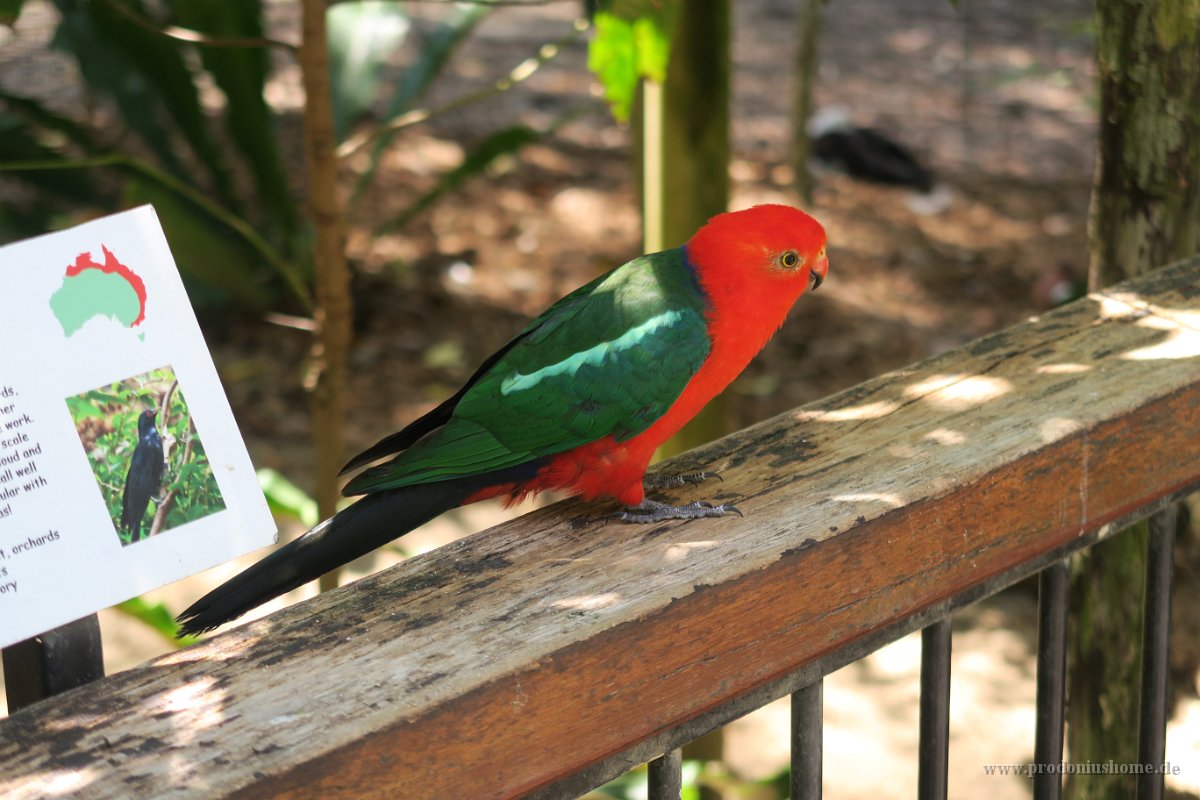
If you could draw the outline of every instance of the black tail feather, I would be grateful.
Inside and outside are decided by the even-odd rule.
[[[460,505],[470,496],[489,483],[487,475],[473,478],[447,481],[400,488],[370,495],[339,512],[199,599],[179,616],[179,636],[198,634],[215,628],[270,600],[353,560],[405,534],[444,512]]]

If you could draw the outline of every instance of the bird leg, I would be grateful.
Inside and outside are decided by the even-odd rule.
[[[657,473],[644,475],[643,484],[646,489],[662,489],[679,487],[688,484],[698,484],[710,478],[716,478],[723,481],[719,473],[702,471],[675,475],[668,475]]]
[[[674,519],[687,520],[722,516],[733,513],[742,516],[741,512],[735,506],[727,504],[715,505],[702,501],[698,501],[682,506],[672,506],[668,504],[648,499],[644,499],[641,503],[626,508],[615,515],[617,520],[627,523],[651,523]]]
[[[702,501],[697,501],[683,506],[672,506],[668,504],[644,498],[638,505],[627,507],[615,515],[619,521],[629,523],[651,523],[673,519],[682,519],[686,520],[721,516],[732,513],[742,514],[735,506],[727,504],[717,505]],[[717,472],[698,471],[676,475],[650,474],[644,475],[643,486],[647,489],[664,489],[680,487],[689,484],[698,484],[712,478],[723,480]]]

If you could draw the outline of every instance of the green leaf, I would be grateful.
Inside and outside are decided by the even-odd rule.
[[[383,70],[387,63],[387,57],[401,46],[411,27],[411,21],[400,2],[393,0],[364,0],[331,5],[327,12],[327,22],[334,121],[338,142],[344,141],[354,123],[371,110],[381,92]]]
[[[388,102],[386,113],[389,118],[410,110],[423,96],[432,83],[441,73],[453,52],[474,28],[493,8],[486,4],[467,4],[458,6],[450,16],[440,24],[429,38],[424,42],[416,59],[405,72],[396,92]]]
[[[385,112],[386,119],[395,118],[413,107],[444,68],[453,52],[475,26],[491,9],[488,5],[474,4],[457,7],[454,13],[442,23],[422,46],[418,56],[405,72],[394,95],[389,99]],[[355,202],[375,178],[384,152],[396,134],[389,132],[379,136],[373,146],[368,166],[356,183],[351,202]]]
[[[160,634],[176,647],[184,647],[195,642],[195,637],[186,637],[177,640],[178,626],[172,613],[162,602],[151,604],[139,596],[119,604],[113,608],[118,611],[136,619]]]
[[[70,208],[68,216],[87,216],[90,209],[111,208],[112,192],[97,185],[91,170],[3,170],[14,178],[36,190],[33,197],[14,207],[0,208],[0,230],[8,240],[46,232],[70,223],[69,219],[60,220],[57,208]],[[85,152],[95,151],[96,144],[90,132],[72,120],[50,111],[35,99],[19,96],[0,90],[0,159],[9,164],[16,161],[53,162],[64,159],[67,150],[72,144]]]
[[[0,0],[0,24],[6,25],[11,27],[19,16],[24,0]]]
[[[279,149],[276,136],[276,120],[265,100],[264,91],[270,68],[268,48],[195,47],[202,63],[225,96],[226,104],[222,117],[230,138],[239,151],[247,168],[254,179],[256,192],[267,212],[267,220],[271,233],[278,232],[286,242],[295,236],[299,223],[299,215]],[[261,3],[256,0],[239,0],[235,2],[213,2],[209,0],[170,0],[170,6],[180,24],[216,38],[263,38]]]
[[[59,222],[55,210],[36,198],[32,203],[24,203],[18,208],[6,207],[0,204],[0,241],[10,242],[39,235],[66,225]]]
[[[186,180],[194,177],[172,146],[170,131],[164,124],[169,118],[197,156],[198,163],[206,167],[218,195],[228,207],[241,209],[223,153],[211,135],[191,71],[183,60],[176,43],[135,23],[107,2],[74,2],[70,0],[55,0],[63,15],[53,43],[71,53],[79,64],[82,75],[93,91],[114,98],[124,119],[163,160],[168,169]],[[146,13],[139,0],[111,0],[122,5],[128,13],[144,18],[152,28],[159,24]]]
[[[636,55],[632,24],[611,14],[597,12],[594,23],[595,33],[589,45],[588,66],[600,81],[614,116],[621,121],[628,121],[638,81]]]
[[[276,470],[264,468],[257,471],[259,482],[272,512],[279,515],[290,516],[297,519],[307,527],[311,527],[319,521],[317,502]]]
[[[615,117],[623,122],[628,119],[639,81],[644,78],[660,82],[665,81],[670,53],[670,44],[678,14],[678,0],[629,0],[615,3],[595,14],[595,33],[589,46],[588,66],[600,81]]]
[[[46,109],[37,99],[12,94],[0,89],[0,106],[14,115],[19,116],[32,126],[54,132],[81,148],[86,153],[96,152],[100,149],[92,132],[73,120]],[[3,149],[6,161],[10,158],[9,151]]]
[[[190,480],[204,477],[207,471],[204,465],[191,462],[181,465],[179,476],[180,484],[185,483]]]
[[[75,420],[90,417],[104,419],[103,413],[96,408],[94,404],[85,399],[78,396],[71,396],[66,399],[71,416]]]
[[[132,70],[125,55],[108,41],[91,19],[89,3],[81,6],[64,0],[56,0],[62,16],[52,44],[75,57],[85,82],[96,92],[111,97],[120,109],[122,122],[135,130],[169,170],[179,176],[186,173],[171,144],[159,113],[159,104],[154,89],[143,76]]]
[[[129,175],[137,185],[129,190],[130,202],[136,202],[149,193],[153,196],[164,196],[164,208],[158,209],[161,217],[166,207],[183,205],[190,214],[196,212],[222,236],[233,241],[240,248],[255,253],[250,262],[256,269],[267,265],[307,309],[313,308],[311,294],[296,263],[283,257],[250,223],[209,199],[192,186],[136,158],[115,153],[80,159],[54,159],[14,162],[0,162],[6,171],[74,170],[101,167],[116,168]],[[193,260],[213,255],[220,256],[223,249],[218,246],[216,254],[205,254],[203,239],[193,241],[197,248],[186,255]],[[258,286],[261,275],[243,277],[247,287],[264,296],[270,294],[264,287]],[[216,264],[212,268],[219,272],[230,270],[230,265]],[[197,274],[202,275],[206,270],[198,269]]]
[[[656,14],[651,16],[641,17],[633,21],[633,35],[637,61],[637,70],[640,76],[660,83],[665,81],[669,62],[671,38],[674,20],[672,15]]]
[[[53,135],[27,124],[21,118],[0,110],[0,150],[4,162],[55,160],[63,158],[60,153],[44,142]],[[89,172],[76,170],[22,171],[5,172],[32,186],[78,205],[98,200],[99,195]]]
[[[128,402],[124,396],[100,390],[92,390],[87,393],[87,399],[93,403],[106,404],[124,404]]]
[[[259,279],[262,258],[247,242],[216,221],[205,211],[190,200],[167,187],[140,174],[132,174],[126,184],[124,200],[127,207],[149,203],[155,207],[181,272],[189,281],[194,303],[202,306],[205,301],[230,299],[248,308],[261,311],[269,307],[273,299],[271,293]],[[209,298],[203,295],[207,286]]]
[[[462,164],[453,170],[441,176],[434,187],[420,197],[391,221],[380,228],[379,233],[402,228],[417,215],[429,207],[447,192],[452,191],[468,179],[484,170],[499,157],[516,152],[525,146],[541,139],[550,133],[538,131],[527,126],[514,126],[497,132],[489,136],[466,155]]]

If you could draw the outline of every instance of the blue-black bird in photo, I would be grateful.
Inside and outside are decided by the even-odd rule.
[[[159,490],[164,472],[164,452],[161,437],[156,426],[156,411],[146,409],[138,416],[138,441],[132,455],[124,486],[122,513],[122,528],[131,533],[131,543],[142,539],[142,522],[151,497]]]

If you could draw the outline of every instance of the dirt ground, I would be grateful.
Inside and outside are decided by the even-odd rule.
[[[830,277],[819,293],[804,299],[783,331],[731,390],[730,429],[744,426],[1019,321],[1043,308],[1047,274],[1083,275],[1087,264],[1086,219],[1094,152],[1095,91],[1087,3],[984,0],[953,6],[943,0],[869,0],[826,7],[816,94],[818,107],[834,105],[907,145],[932,169],[953,198],[947,210],[924,217],[909,209],[904,192],[824,175],[809,209],[829,230]],[[640,252],[640,233],[627,130],[615,124],[599,101],[578,41],[514,91],[433,120],[398,137],[386,158],[384,174],[351,217],[349,253],[354,264],[357,319],[347,411],[347,451],[363,448],[444,398],[534,313],[582,282]],[[976,605],[955,620],[951,796],[1029,797],[1027,779],[983,776],[982,764],[1028,762],[1032,757],[1035,616],[1032,595],[1016,590]],[[911,797],[916,780],[918,639],[909,637],[829,677],[826,687],[826,797]],[[740,0],[735,6],[732,208],[768,201],[794,203],[789,143],[795,0]],[[307,334],[260,320],[206,318],[206,333],[254,461],[309,486],[311,470],[307,405],[301,381]],[[485,85],[568,32],[576,3],[500,9],[481,25],[428,99],[432,106]],[[566,111],[578,112],[551,136],[471,182],[394,234],[373,232],[463,159],[464,148],[507,124],[548,125]],[[773,704],[730,727],[729,763],[745,775],[766,775],[786,763],[787,705]],[[1200,706],[1194,685],[1172,722],[1167,759],[1184,767],[1172,788],[1200,796]],[[110,671],[136,664],[167,646],[147,631],[107,611],[103,616]],[[483,506],[446,516],[418,534],[415,550],[496,522],[502,512]],[[234,563],[157,593],[175,608],[239,566]],[[301,103],[295,69],[285,63],[268,97],[282,110]],[[272,4],[273,36],[299,38],[287,3]],[[435,3],[412,5],[426,26],[444,10]],[[390,553],[358,565],[358,572],[394,561]],[[344,173],[349,186],[364,162],[354,157]]]

